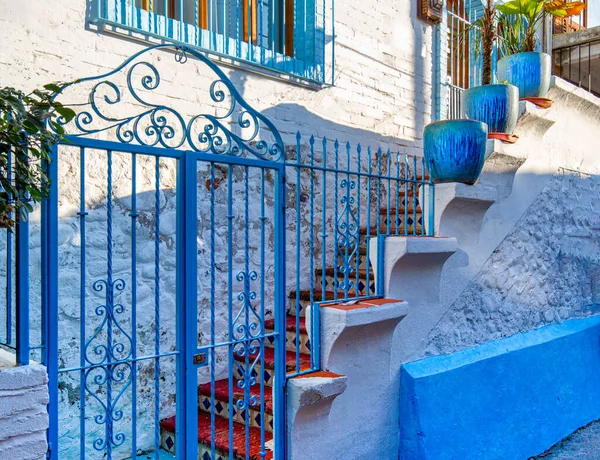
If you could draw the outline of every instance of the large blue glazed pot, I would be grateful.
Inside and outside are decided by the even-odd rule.
[[[487,124],[489,133],[501,133],[512,134],[515,128],[519,114],[519,91],[516,86],[504,84],[492,84],[470,88],[464,91],[461,97],[462,114],[464,118],[479,121]]]
[[[460,182],[471,185],[475,183],[481,172],[485,157],[488,131],[486,125],[478,121],[468,120],[448,120],[433,123],[426,126],[424,132],[424,156],[431,175],[432,182],[436,183],[453,182]]]
[[[538,97],[545,98],[550,88],[551,74],[551,57],[549,54],[536,52],[525,52],[507,56],[498,61],[497,73],[498,81],[505,81],[519,88],[519,98]]]

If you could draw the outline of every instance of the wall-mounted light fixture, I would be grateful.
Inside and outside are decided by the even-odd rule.
[[[418,18],[430,24],[436,24],[442,21],[443,7],[443,0],[416,0],[418,3]]]

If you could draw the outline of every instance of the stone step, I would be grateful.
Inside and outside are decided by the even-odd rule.
[[[232,380],[232,388],[231,395],[233,420],[238,423],[246,424],[246,413],[248,417],[249,426],[260,428],[262,424],[261,409],[261,405],[260,384],[258,383],[250,387],[251,400],[245,404],[245,398],[244,389],[239,386],[244,381],[236,380]],[[214,398],[214,411],[216,416],[228,419],[230,414],[229,411],[230,392],[229,379],[222,379],[214,382],[214,393],[213,395],[210,382],[199,386],[199,407],[201,411],[210,413],[213,406],[213,396]],[[271,433],[273,432],[273,407],[272,388],[265,385],[263,390],[264,394],[264,408],[265,430]],[[238,405],[244,405],[248,407],[240,409]]]
[[[348,291],[352,292],[360,296],[375,295],[375,281],[373,269],[368,270],[364,269],[358,271],[358,283],[357,280],[357,273],[353,266],[352,270],[348,277]],[[315,270],[315,274],[316,278],[315,283],[316,286],[322,286],[322,277],[325,276],[325,286],[327,290],[337,290],[338,294],[338,298],[343,298],[346,290],[343,284],[345,281],[345,275],[341,272],[339,268],[329,267],[324,270],[320,268]],[[367,281],[367,273],[369,278]]]
[[[233,457],[229,457],[229,421],[221,417],[215,417],[214,428],[215,458],[211,453],[211,414],[199,410],[198,417],[198,460],[269,460],[273,459],[273,454],[266,446],[271,442],[273,435],[265,430],[264,436],[265,446],[261,446],[261,429],[254,427],[249,427],[237,422],[233,422],[233,441],[234,453]],[[176,417],[172,416],[160,422],[161,432],[161,447],[170,453],[175,455],[175,439]],[[246,434],[248,434],[249,448],[246,447]]]
[[[298,323],[295,315],[286,315],[286,349],[290,351],[295,352],[297,348],[296,340],[298,337],[300,348],[300,352],[303,353],[310,354],[310,342],[305,323],[305,317],[301,316],[298,317]],[[265,321],[265,332],[269,334],[274,332],[274,319]],[[272,348],[274,347],[275,337],[271,336],[265,340],[265,346]],[[300,334],[296,334],[298,330]]]
[[[325,291],[325,296],[322,295],[321,286],[315,286],[313,297],[314,302],[333,301],[343,297],[339,291],[336,298],[336,293],[332,290]],[[299,290],[299,298],[300,316],[304,317],[307,309],[310,305],[311,301],[311,289]],[[288,309],[288,315],[295,317],[296,311],[296,290],[290,291]],[[348,297],[356,297],[356,292],[350,292]]]

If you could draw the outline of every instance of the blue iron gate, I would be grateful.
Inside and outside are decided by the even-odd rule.
[[[284,148],[278,131],[265,117],[251,108],[219,68],[196,51],[172,45],[161,45],[139,52],[109,74],[77,81],[60,94],[65,103],[76,108],[75,98],[83,93],[86,98],[76,118],[65,126],[69,141],[56,147],[49,168],[51,195],[42,206],[42,242],[44,323],[46,354],[50,383],[50,458],[163,458],[285,458],[284,388],[285,382],[285,332]],[[193,81],[179,97],[185,112],[172,109],[174,93],[162,92],[161,79],[175,81],[179,64],[208,67],[217,78],[205,81],[209,99]],[[175,58],[167,73],[159,73],[157,63],[166,57]],[[208,109],[198,114],[197,106],[209,101]],[[156,48],[173,53],[148,54]]]

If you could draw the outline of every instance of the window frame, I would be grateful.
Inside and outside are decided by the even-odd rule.
[[[260,45],[259,41],[265,39],[265,35],[259,40],[258,7],[264,0],[235,0],[238,9],[243,4],[242,16],[247,17],[248,5],[254,13],[251,21],[241,20],[236,16],[235,26],[238,34],[243,36],[243,41],[211,29],[211,23],[231,21],[225,16],[221,15],[210,21],[210,8],[219,0],[95,0],[97,4],[90,15],[90,23],[102,26],[103,31],[154,44],[167,42],[178,43],[198,49],[217,61],[276,78],[311,87],[325,87],[333,84],[333,48],[331,52],[331,83],[326,81],[326,15],[323,1],[322,18],[306,19],[306,13],[316,14],[318,0],[280,0],[274,5],[281,4],[280,8],[269,9],[268,40],[276,49],[270,49]],[[184,21],[185,8],[181,9],[187,1],[192,1],[205,6],[198,9],[198,16],[194,24]],[[294,28],[286,27],[286,23],[293,20]],[[331,20],[333,24],[333,0],[331,0]],[[253,40],[248,41],[248,26]],[[333,32],[330,45],[334,47]],[[321,29],[316,26],[321,21]],[[323,41],[317,46],[317,40]]]

